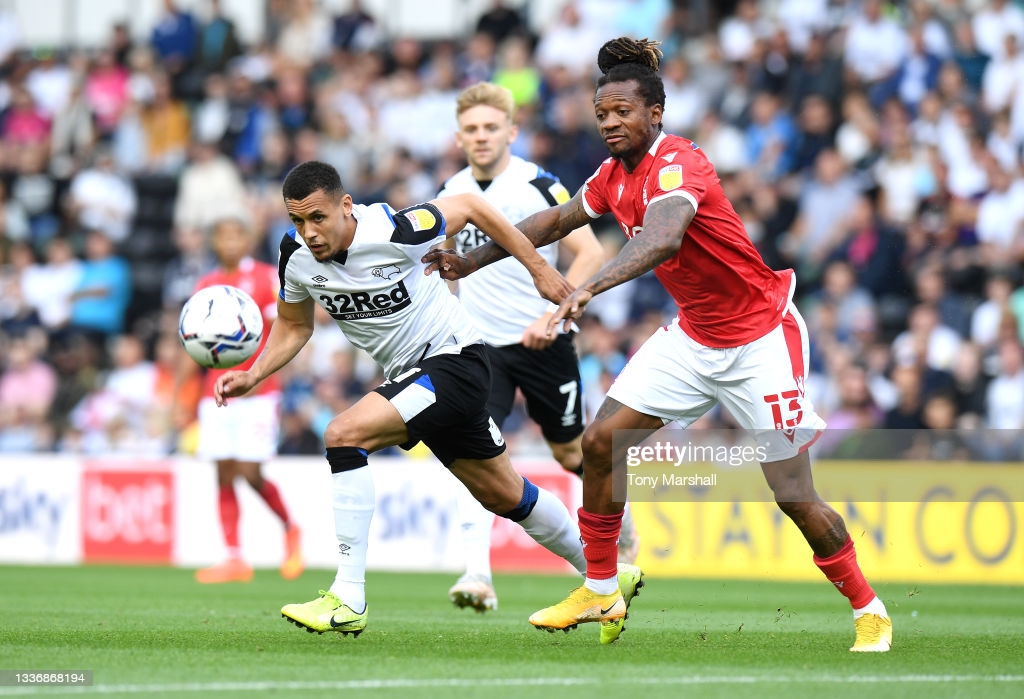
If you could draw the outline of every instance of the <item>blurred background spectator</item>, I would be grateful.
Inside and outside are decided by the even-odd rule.
[[[607,155],[591,116],[596,52],[604,40],[624,32],[664,40],[665,129],[694,139],[710,156],[753,241],[771,266],[798,270],[797,301],[811,326],[811,396],[834,427],[987,427],[1018,431],[1024,424],[1022,341],[1024,337],[1024,4],[1019,0],[913,1],[761,0],[715,3],[660,0],[572,0],[547,3],[501,0],[458,5],[459,19],[444,36],[409,29],[368,1],[272,0],[243,4],[221,0],[159,0],[146,27],[135,17],[115,17],[101,40],[61,45],[35,40],[14,10],[0,10],[0,450],[129,450],[140,454],[187,449],[195,411],[193,390],[174,382],[176,315],[198,277],[210,269],[209,224],[224,215],[244,216],[258,233],[257,256],[274,263],[280,237],[289,226],[279,194],[283,177],[295,163],[314,157],[334,164],[357,203],[387,199],[395,208],[430,198],[462,163],[454,145],[454,93],[477,80],[494,80],[512,89],[518,106],[516,153],[540,162],[575,191]],[[325,421],[380,379],[375,367],[320,315],[309,348],[285,372],[282,453],[316,453]],[[676,312],[656,279],[650,274],[595,298],[577,336],[589,415],[638,343]],[[512,415],[505,428],[513,451],[535,453],[538,437]],[[614,221],[602,219],[595,226],[610,257],[625,240]],[[1019,443],[992,439],[984,458],[1018,459]],[[963,443],[912,443],[915,453],[963,453]],[[729,426],[718,411],[700,422],[703,427]]]

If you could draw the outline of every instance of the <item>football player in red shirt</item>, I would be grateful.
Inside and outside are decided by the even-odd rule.
[[[594,103],[599,130],[611,155],[568,203],[539,212],[516,225],[539,247],[599,216],[611,212],[628,239],[618,255],[564,300],[548,326],[579,319],[592,296],[652,270],[679,306],[678,317],[647,340],[617,377],[596,417],[583,434],[584,480],[579,522],[587,564],[587,581],[562,602],[534,613],[529,622],[544,630],[567,629],[585,621],[600,621],[602,642],[613,640],[621,633],[625,608],[616,579],[616,547],[621,521],[626,483],[625,444],[613,444],[613,430],[653,431],[674,420],[687,427],[719,402],[757,442],[763,472],[780,508],[798,526],[814,553],[814,561],[854,608],[856,639],[853,651],[883,652],[890,649],[892,626],[884,605],[863,577],[843,518],[815,492],[807,450],[825,426],[804,393],[808,354],[807,329],[793,302],[793,271],[775,272],[763,263],[721,186],[713,167],[696,143],[663,132],[664,86],[657,72],[661,56],[657,42],[620,38],[607,42],[598,53],[599,78]],[[438,269],[445,279],[457,279],[506,255],[492,243],[464,255],[434,250],[424,257],[428,272]]]
[[[220,408],[216,405],[213,388],[217,379],[228,370],[207,369],[205,373],[199,411],[199,456],[215,461],[217,466],[219,517],[228,553],[227,560],[220,564],[197,571],[196,579],[203,583],[246,582],[253,577],[252,567],[242,559],[238,532],[240,513],[234,482],[237,476],[243,477],[281,521],[285,531],[285,556],[279,572],[286,579],[296,579],[303,570],[300,529],[292,522],[278,488],[261,474],[261,463],[276,455],[279,426],[280,385],[275,376],[264,382],[250,394]],[[253,298],[263,312],[264,332],[259,347],[252,357],[235,369],[245,370],[253,364],[265,345],[275,316],[278,290],[277,268],[249,257],[253,240],[249,229],[239,219],[229,218],[216,222],[210,240],[219,266],[198,280],[196,290],[216,285],[230,285],[243,290]]]

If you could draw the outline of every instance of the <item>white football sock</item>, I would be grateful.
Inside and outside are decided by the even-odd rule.
[[[538,487],[538,498],[531,514],[518,523],[536,541],[550,551],[567,560],[581,575],[585,574],[586,566],[578,525],[571,517],[564,503],[544,489]]]
[[[603,580],[598,580],[587,577],[584,584],[586,588],[597,594],[606,595],[614,593],[618,589],[618,581],[617,576]]]
[[[480,575],[491,581],[492,574],[490,560],[491,533],[495,515],[482,506],[462,483],[458,482],[456,486],[456,504],[465,560],[466,575]]]
[[[339,561],[336,577],[330,589],[342,602],[359,614],[365,610],[365,576],[368,536],[375,503],[375,491],[371,470],[365,466],[356,469],[332,474],[333,488],[333,505],[336,533],[339,546]]]
[[[856,619],[865,614],[869,613],[888,618],[887,610],[879,597],[875,596],[868,605],[862,608],[856,609],[853,610],[854,618]]]

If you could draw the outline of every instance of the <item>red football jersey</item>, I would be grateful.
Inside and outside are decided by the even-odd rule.
[[[725,195],[713,166],[696,144],[684,138],[662,133],[635,170],[628,174],[618,159],[610,158],[604,161],[583,186],[583,205],[592,218],[611,212],[627,237],[631,238],[642,230],[645,215],[650,204],[668,196],[683,196],[694,206],[696,213],[686,231],[678,253],[655,268],[654,273],[678,305],[680,326],[691,338],[708,347],[723,348],[740,346],[762,337],[778,325],[791,294],[793,271],[775,272],[765,265],[746,232],[742,222]]]
[[[276,268],[272,265],[249,258],[244,258],[241,262],[237,271],[231,274],[219,267],[199,279],[195,291],[215,285],[228,285],[237,287],[250,295],[261,309],[264,322],[263,334],[258,349],[250,359],[231,369],[207,369],[204,378],[203,395],[212,397],[214,384],[219,376],[229,370],[248,370],[265,347],[271,326],[276,316],[279,282]],[[281,390],[276,374],[264,380],[251,395],[262,394]]]

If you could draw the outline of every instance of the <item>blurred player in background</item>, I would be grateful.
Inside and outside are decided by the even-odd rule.
[[[291,520],[278,488],[261,474],[261,464],[276,455],[279,428],[280,388],[275,378],[265,382],[250,394],[233,401],[230,406],[217,407],[213,387],[225,370],[205,370],[203,397],[198,410],[199,427],[198,456],[215,461],[217,468],[219,516],[228,556],[224,563],[196,571],[196,579],[202,583],[247,582],[252,579],[253,569],[242,558],[239,539],[240,510],[234,484],[235,478],[241,475],[281,521],[284,528],[285,558],[280,569],[281,576],[289,580],[297,578],[303,570],[300,530]],[[260,346],[253,358],[241,365],[242,369],[250,367],[266,343],[275,316],[278,285],[276,271],[273,266],[249,257],[254,240],[246,225],[238,219],[226,218],[217,222],[212,228],[211,245],[220,266],[197,281],[196,290],[215,285],[230,285],[241,289],[251,296],[263,312],[264,332]]]
[[[458,296],[483,338],[491,369],[491,389],[486,409],[500,429],[513,408],[517,389],[524,395],[529,416],[538,423],[555,459],[563,468],[582,477],[581,435],[583,431],[582,385],[572,332],[548,336],[547,323],[556,307],[539,295],[526,268],[515,259],[505,259],[459,282]],[[438,197],[469,193],[481,195],[513,223],[538,211],[569,201],[570,194],[555,176],[535,164],[512,155],[510,148],[518,133],[514,120],[514,97],[508,89],[483,81],[461,91],[456,103],[457,126],[456,141],[470,164],[446,181]],[[484,508],[461,486],[457,501],[467,571],[449,591],[449,598],[457,607],[471,607],[481,612],[498,607],[490,569],[491,531],[495,515]],[[574,258],[565,276],[571,285],[578,286],[602,266],[605,252],[587,223],[559,241]],[[447,243],[463,254],[490,240],[487,234],[470,223]],[[636,557],[635,536],[622,536],[619,559],[631,564]],[[558,262],[558,243],[537,250],[553,268]],[[500,311],[495,309],[495,299],[501,299]]]
[[[606,42],[598,54],[599,77],[594,103],[599,130],[611,155],[570,201],[537,214],[516,225],[537,245],[545,244],[608,212],[614,215],[628,240],[617,256],[561,303],[551,323],[577,321],[593,296],[653,269],[680,309],[675,322],[661,328],[629,359],[583,437],[584,464],[583,503],[578,519],[587,560],[586,582],[564,601],[535,613],[529,620],[536,627],[551,630],[571,628],[581,621],[602,621],[602,633],[614,633],[619,620],[607,620],[604,610],[613,609],[620,595],[616,571],[616,544],[621,522],[626,485],[624,444],[612,446],[615,430],[653,431],[674,420],[687,427],[720,402],[767,454],[760,466],[781,510],[795,523],[812,549],[816,565],[853,606],[856,638],[852,651],[885,653],[891,646],[892,624],[884,605],[864,578],[843,518],[816,494],[807,449],[826,426],[803,391],[809,357],[806,327],[792,300],[796,280],[791,269],[777,273],[765,265],[721,187],[716,171],[696,143],[662,132],[665,89],[658,72],[661,55],[656,42],[623,38]],[[422,259],[448,279],[457,279],[505,255],[490,244],[461,257],[448,251],[435,251]]]

